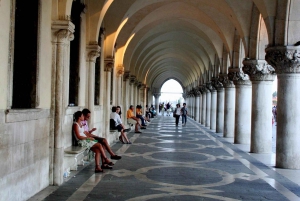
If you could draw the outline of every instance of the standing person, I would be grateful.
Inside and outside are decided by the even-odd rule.
[[[180,104],[176,104],[176,109],[175,107],[174,113],[176,121],[175,120],[176,126],[178,126],[179,120],[181,113]]]
[[[167,112],[167,116],[170,116],[170,106],[171,106],[169,102],[168,102],[166,106]]]
[[[183,103],[183,106],[180,111],[181,111],[182,121],[182,126],[185,126],[187,121],[187,116],[188,112],[186,107],[186,103]]]
[[[91,133],[97,129],[95,128],[89,130],[88,123],[89,118],[90,120],[91,114],[91,113],[89,109],[86,108],[82,110],[82,115],[83,113],[84,118],[81,123],[82,126],[83,124],[84,132],[85,130],[87,136],[95,139],[108,151],[111,156],[111,159],[117,160],[121,159],[121,156],[116,155],[111,149],[111,148],[106,139],[93,134]]]
[[[162,116],[164,116],[165,108],[164,102],[163,101],[162,106],[161,112]]]
[[[120,116],[117,111],[121,109],[119,108],[118,108],[114,106],[112,108],[112,113],[110,115],[110,119],[113,119],[115,122],[115,126],[120,133],[121,131],[121,136],[120,134],[119,139],[124,145],[125,143],[123,139],[124,138],[126,140],[127,144],[132,144],[127,137],[127,136],[125,132],[125,128],[123,124],[122,123]]]

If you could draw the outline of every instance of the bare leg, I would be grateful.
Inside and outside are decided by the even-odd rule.
[[[105,148],[111,156],[114,156],[115,154],[111,149],[111,148],[108,143],[106,139],[103,139],[103,148]]]
[[[95,171],[101,171],[102,169],[100,167],[100,150],[94,145],[91,149],[95,154]]]
[[[95,149],[99,150],[100,153],[102,158],[102,162],[103,164],[106,163],[108,164],[112,162],[108,160],[106,156],[105,152],[101,144],[100,143],[96,143],[92,148],[97,148]],[[99,159],[98,162],[100,162]]]
[[[127,137],[127,136],[123,130],[121,132],[122,137],[125,138],[126,141],[129,142],[130,142],[128,138]]]

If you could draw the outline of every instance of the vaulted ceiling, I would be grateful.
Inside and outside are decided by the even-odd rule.
[[[244,48],[246,53],[249,45],[250,26],[254,6],[265,20],[267,29],[270,29],[268,23],[275,14],[276,1],[272,0],[113,0],[108,0],[101,5],[103,19],[101,22],[101,26],[105,27],[105,36],[104,51],[105,57],[114,57],[116,66],[123,65],[125,70],[136,76],[138,80],[150,87],[160,88],[164,82],[170,78],[176,79],[185,87],[202,79],[216,75],[225,68],[229,67],[232,60],[232,54],[234,46],[234,38],[237,33],[241,39]],[[228,53],[228,64],[222,67],[222,59],[224,51]]]

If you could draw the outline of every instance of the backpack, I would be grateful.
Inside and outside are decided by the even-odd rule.
[[[187,111],[185,107],[182,107],[181,109],[182,115],[186,115],[187,113]]]

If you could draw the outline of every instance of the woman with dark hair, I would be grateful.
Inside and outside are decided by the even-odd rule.
[[[116,106],[117,110],[118,108],[117,112],[120,116],[121,119],[121,113],[122,115],[121,108],[120,106]]]
[[[90,137],[86,137],[88,136],[86,135],[83,127],[80,122],[84,120],[84,117],[81,111],[78,111],[74,113],[74,120],[73,129],[75,137],[77,140],[79,145],[83,147],[85,147],[91,150],[95,153],[95,173],[99,173],[103,172],[103,169],[101,169],[100,164],[100,155],[102,156],[105,162],[105,164],[111,165],[115,165],[110,161],[108,160],[101,144],[97,142],[94,138]]]

